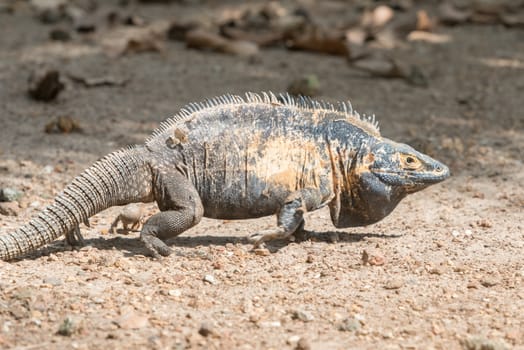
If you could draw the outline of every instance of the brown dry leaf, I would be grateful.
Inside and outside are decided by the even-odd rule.
[[[296,50],[301,50],[324,53],[333,55],[348,56],[348,49],[344,33],[334,30],[323,30],[317,27],[310,27],[307,31],[289,40],[286,44],[289,49]]]
[[[416,30],[421,31],[431,31],[435,28],[435,23],[434,19],[430,18],[428,14],[425,10],[421,10],[417,11],[417,17]]]
[[[258,46],[252,42],[237,40],[231,40],[205,30],[197,29],[188,32],[186,35],[186,45],[190,48],[208,50],[241,56],[248,57],[255,56],[259,51]]]
[[[253,32],[234,27],[225,26],[221,28],[221,34],[228,38],[236,40],[252,42],[260,46],[268,46],[276,44],[283,40],[284,36],[283,32],[271,31],[259,31]]]
[[[119,28],[113,31],[101,39],[101,45],[109,55],[115,57],[130,53],[147,52],[147,51],[160,52],[164,51],[164,42],[166,38],[166,34],[170,26],[168,22],[164,21],[159,21],[143,27],[133,27]]]

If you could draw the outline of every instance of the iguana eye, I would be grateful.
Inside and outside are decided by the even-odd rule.
[[[421,163],[418,158],[412,155],[406,154],[401,154],[400,157],[401,162],[403,167],[410,170],[415,170],[421,167]]]

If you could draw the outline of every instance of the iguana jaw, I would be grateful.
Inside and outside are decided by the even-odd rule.
[[[370,172],[374,174],[379,180],[388,185],[395,187],[401,187],[408,193],[412,193],[423,189],[429,186],[443,181],[450,176],[450,171],[448,167],[440,162],[430,157],[415,150],[410,146],[386,140],[383,144],[375,150],[374,155],[375,159],[369,168]]]

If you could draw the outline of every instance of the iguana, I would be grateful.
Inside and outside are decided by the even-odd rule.
[[[122,149],[107,155],[75,178],[54,201],[38,215],[12,233],[0,235],[0,259],[10,260],[31,252],[63,235],[72,243],[81,238],[77,225],[108,207],[136,202],[157,202],[160,211],[145,222],[139,237],[153,257],[168,256],[173,250],[163,242],[199,223],[202,217],[222,219],[248,219],[277,214],[277,227],[253,234],[249,237],[256,247],[267,240],[289,237],[304,226],[304,213],[328,205],[332,222],[338,229],[372,224],[387,216],[405,196],[447,179],[451,173],[446,166],[404,144],[395,142],[381,136],[374,118],[359,115],[348,103],[333,104],[304,97],[296,98],[286,94],[277,96],[271,93],[249,94],[245,96],[226,95],[186,106],[176,115],[161,123],[144,144]]]

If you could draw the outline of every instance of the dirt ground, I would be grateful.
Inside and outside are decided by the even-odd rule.
[[[14,12],[0,11],[0,187],[16,188],[24,193],[15,209],[19,216],[0,216],[1,234],[16,228],[49,204],[72,178],[100,157],[124,145],[141,143],[162,120],[177,112],[184,104],[227,93],[284,91],[292,80],[305,74],[316,74],[322,86],[319,98],[331,101],[350,99],[358,111],[376,114],[383,136],[411,144],[449,165],[453,174],[449,180],[406,198],[389,217],[372,226],[335,231],[325,210],[306,214],[306,226],[318,238],[298,243],[270,243],[271,255],[255,255],[242,237],[275,224],[274,217],[241,221],[205,220],[170,243],[176,254],[157,262],[147,256],[134,231],[127,236],[108,234],[108,227],[119,210],[113,207],[91,218],[91,228],[81,226],[88,245],[76,251],[60,240],[23,259],[10,263],[0,262],[0,348],[13,349],[187,349],[191,348],[214,349],[524,349],[524,44],[522,28],[509,28],[499,24],[440,26],[435,31],[450,38],[447,43],[408,42],[390,52],[398,59],[417,66],[426,76],[428,87],[413,86],[400,79],[384,79],[352,68],[344,58],[277,47],[262,49],[255,59],[188,49],[181,42],[167,41],[162,52],[148,52],[115,57],[100,49],[92,35],[75,34],[69,43],[51,43],[47,35],[56,25],[42,24],[23,0]],[[218,13],[236,4],[227,2],[198,2],[118,6],[116,1],[100,2],[95,14],[99,21],[112,9],[137,14],[149,20]],[[46,104],[27,97],[28,77],[37,67],[54,67],[62,73],[66,87],[55,100]],[[344,15],[345,1],[299,2],[321,13],[325,21]],[[46,125],[61,115],[79,120],[82,133],[45,133]],[[74,74],[86,77],[108,77],[127,81],[126,85],[86,87],[67,77]],[[148,204],[147,212],[155,212],[155,205]],[[365,251],[372,263],[362,262]],[[100,25],[96,33],[110,30]]]

